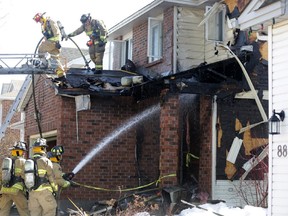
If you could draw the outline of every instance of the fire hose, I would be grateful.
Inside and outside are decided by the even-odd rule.
[[[151,186],[155,184],[156,186],[160,183],[162,179],[172,177],[176,177],[176,174],[170,174],[168,175],[167,175],[160,177],[156,180],[150,183],[140,186],[134,188],[130,188],[122,189],[119,187],[119,189],[110,189],[97,187],[83,184],[73,181],[71,182],[75,185],[76,185],[87,188],[95,190],[105,191],[116,192],[125,192],[137,190],[145,188]]]

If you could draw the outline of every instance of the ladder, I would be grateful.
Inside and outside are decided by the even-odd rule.
[[[45,60],[44,58],[46,64],[43,67],[43,58],[39,58],[39,54],[0,54],[0,76],[6,74],[27,74],[26,78],[13,103],[9,110],[8,114],[7,114],[4,122],[0,128],[0,141],[4,136],[6,130],[10,123],[12,118],[25,94],[32,80],[33,74],[54,74],[54,71],[57,66],[57,62],[51,59],[51,55],[49,56],[45,55]],[[11,68],[8,64],[12,62],[15,65]],[[4,65],[5,67],[1,66]]]
[[[39,54],[0,54],[0,75],[3,74],[33,74],[31,73],[38,74],[54,74],[54,72],[57,67],[57,62],[55,59],[51,58],[53,56],[45,52],[45,54],[41,54],[45,56],[41,58],[40,59]],[[9,66],[9,65],[13,64],[14,66],[13,67]]]
[[[8,114],[7,114],[4,122],[1,126],[0,131],[0,140],[4,137],[5,133],[6,130],[11,121],[12,118],[15,112],[16,112],[19,105],[25,93],[26,93],[30,83],[31,83],[32,77],[32,75],[27,75],[25,80],[24,81],[20,90],[19,91],[17,96],[9,110]]]

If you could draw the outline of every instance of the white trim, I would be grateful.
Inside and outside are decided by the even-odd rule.
[[[42,134],[42,137],[46,138],[45,137],[57,136],[57,130],[51,130],[53,131],[46,132]],[[31,135],[29,138],[30,140],[34,139],[34,140],[38,138],[40,138],[40,134],[33,134],[35,135]]]
[[[251,91],[243,92],[236,93],[234,98],[239,99],[254,99],[254,95],[252,91],[250,90]],[[268,90],[264,90],[263,92],[263,96],[262,98],[263,100],[267,100],[269,99],[268,94],[269,94]],[[256,90],[257,95],[258,94],[258,90]]]
[[[15,100],[16,96],[0,96],[0,101],[7,100],[13,100],[11,101]]]
[[[148,20],[148,29],[147,48],[147,52],[148,62],[150,63],[158,60],[162,58],[163,58],[163,14],[162,14],[157,17],[149,17]],[[157,45],[155,45],[153,39],[152,41],[152,37],[156,42],[155,38],[158,40],[157,41]],[[156,37],[154,37],[153,33],[156,32],[157,32],[158,36],[157,34]],[[156,47],[156,50],[157,48],[156,55],[153,52],[153,51]],[[156,31],[152,31],[154,29],[156,29]]]
[[[272,19],[280,16],[283,15],[282,4],[280,0],[260,9],[261,6],[264,2],[264,0],[252,0],[247,6],[238,19],[238,21],[241,30],[246,29],[255,25],[260,24]]]
[[[268,26],[268,76],[269,96],[269,114],[272,113],[272,98],[273,100],[272,93],[272,26]],[[271,135],[269,135],[269,147],[270,145],[269,151],[268,160],[269,165],[268,170],[269,170],[268,175],[268,215],[271,215],[272,211],[271,205],[272,203],[272,171],[271,173],[272,167],[272,162],[273,152],[271,147],[273,143],[273,139],[272,141],[273,136]]]

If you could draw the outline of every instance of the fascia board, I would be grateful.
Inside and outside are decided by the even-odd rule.
[[[243,30],[251,27],[255,25],[261,24],[271,19],[279,17],[283,15],[283,11],[282,8],[283,4],[279,1],[273,3],[265,7],[261,8],[258,8],[261,6],[257,0],[253,0],[247,7],[243,12],[238,19],[238,22],[240,26],[240,29]]]
[[[0,96],[0,101],[7,100],[15,100],[16,97],[6,96]]]

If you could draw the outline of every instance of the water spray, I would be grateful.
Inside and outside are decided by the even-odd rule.
[[[90,153],[86,155],[74,169],[72,172],[73,174],[77,174],[92,158],[111,142],[120,135],[124,132],[125,132],[135,125],[149,116],[160,110],[160,106],[161,105],[157,104],[143,111],[130,119],[115,130],[113,131],[109,134],[98,144],[97,145]]]

